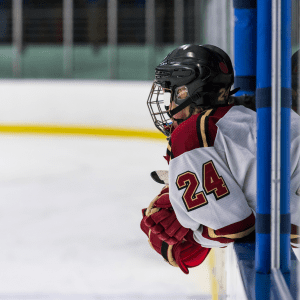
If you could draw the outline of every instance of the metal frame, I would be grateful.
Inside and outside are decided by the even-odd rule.
[[[174,3],[174,41],[177,46],[182,45],[184,42],[184,1],[182,0],[175,0]]]
[[[281,25],[281,0],[273,0],[272,3],[272,170],[271,193],[271,268],[280,269],[280,160],[280,154],[281,116],[281,107],[280,103],[281,95]]]
[[[199,0],[194,2],[194,21],[195,19],[194,28],[194,42],[195,44],[199,44],[202,43],[202,33],[201,26],[203,22],[202,19],[201,9],[202,5],[201,0]]]
[[[148,79],[152,79],[154,75],[153,71],[153,67],[155,67],[155,44],[156,38],[155,17],[155,0],[147,0],[145,4],[145,15],[146,21],[145,19],[146,26],[145,33],[145,37],[147,49],[147,57],[148,65],[147,63],[148,71]]]
[[[73,0],[63,0],[63,43],[64,59],[63,63],[64,69],[64,76],[68,78],[72,77],[73,73],[73,26],[74,28],[73,21]]]
[[[146,33],[145,31],[146,39],[146,44],[149,45],[154,45],[155,43],[156,38],[155,29],[155,0],[147,0],[145,4],[145,13],[146,21],[145,19],[146,27]]]
[[[109,49],[108,54],[109,74],[109,78],[112,79],[116,79],[117,77],[117,50],[118,28],[118,1],[116,0],[109,0],[107,1],[108,9],[107,7],[108,31],[108,47]]]
[[[13,76],[17,78],[21,77],[22,75],[21,58],[21,54],[23,46],[23,1],[21,0],[13,0],[12,5],[12,32],[13,60]]]

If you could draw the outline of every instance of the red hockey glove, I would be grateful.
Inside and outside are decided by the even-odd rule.
[[[162,190],[160,194],[151,202],[145,213],[147,217],[145,220],[145,224],[150,228],[153,233],[157,234],[158,238],[170,245],[175,245],[178,241],[182,241],[185,236],[189,230],[181,225],[177,219],[169,199],[169,189],[166,185]]]
[[[186,274],[190,273],[189,272],[188,268],[194,267],[200,265],[204,260],[207,256],[210,251],[210,248],[204,248],[199,244],[194,241],[193,236],[193,232],[190,230],[186,240],[177,243],[173,245],[170,245],[160,239],[157,234],[153,233],[148,227],[145,223],[146,218],[145,214],[146,208],[141,212],[143,212],[143,218],[141,222],[141,228],[145,234],[149,237],[148,241],[151,247],[158,253],[163,256],[166,261],[173,266],[178,267]]]

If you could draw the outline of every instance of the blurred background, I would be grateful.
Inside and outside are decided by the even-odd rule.
[[[150,171],[168,168],[164,158],[166,146],[165,137],[155,129],[145,104],[154,78],[154,69],[171,50],[185,43],[210,44],[218,46],[227,52],[234,63],[234,13],[232,0],[47,0],[0,0],[0,207],[0,299],[196,299],[219,299],[224,299],[230,291],[240,296],[236,299],[244,299],[243,291],[239,291],[238,285],[227,286],[226,276],[232,279],[230,272],[225,275],[225,252],[212,253],[201,266],[191,270],[189,277],[164,262],[148,245],[147,238],[139,228],[141,212],[159,192],[162,187],[150,179]],[[293,0],[292,37],[292,53],[299,49],[299,0]],[[234,283],[242,280],[234,277]]]
[[[153,80],[153,68],[177,45],[188,43],[196,43],[200,44],[209,43],[219,46],[232,56],[232,40],[233,12],[232,1],[227,0],[215,1],[187,0],[183,1],[141,0],[124,1],[110,0],[54,0],[50,1],[28,0],[1,0],[0,46],[0,61],[1,65],[0,78],[64,78],[97,79],[148,80]]]
[[[114,0],[53,0],[49,1],[31,0],[0,0],[0,78],[63,78],[96,79],[153,80],[153,68],[176,46],[187,43],[210,44],[218,46],[227,52],[234,61],[233,44],[234,18],[232,0],[184,0],[166,1],[160,0],[134,0],[130,1]],[[293,0],[292,47],[294,51],[299,43],[298,8],[299,4],[298,0]]]

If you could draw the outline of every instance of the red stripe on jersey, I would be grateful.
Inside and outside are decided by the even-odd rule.
[[[210,236],[208,231],[208,227],[204,226],[203,225],[203,229],[202,236],[207,239],[219,242],[219,243],[226,244],[234,242],[234,240],[229,238],[221,237],[212,237]]]
[[[218,126],[217,128],[216,123],[234,106],[232,105],[227,105],[229,106],[219,107],[217,108],[212,115],[209,116],[208,121],[208,142],[209,140],[208,146],[213,146],[216,137]]]
[[[214,231],[216,235],[223,235],[221,236],[227,235],[239,233],[244,231],[254,226],[255,224],[255,217],[253,213],[253,211],[250,216],[245,219],[235,223],[231,224],[227,226]]]

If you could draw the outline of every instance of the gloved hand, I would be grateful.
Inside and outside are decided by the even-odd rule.
[[[169,199],[169,187],[165,186],[160,193],[150,204],[145,213],[146,217],[145,220],[145,224],[150,228],[153,233],[157,234],[158,238],[170,245],[175,245],[178,241],[182,241],[184,237],[188,232],[189,230],[181,225],[177,219],[176,215],[172,207],[171,203]]]
[[[158,253],[163,256],[166,261],[173,266],[178,267],[186,274],[190,273],[189,272],[188,268],[194,267],[200,265],[204,260],[207,256],[210,251],[210,248],[205,248],[201,246],[201,245],[194,241],[193,236],[193,232],[190,230],[188,235],[186,235],[187,239],[179,242],[173,245],[170,245],[160,239],[157,234],[153,233],[145,223],[146,216],[145,215],[146,209],[143,209],[143,218],[141,222],[141,228],[144,233],[149,237],[148,241],[151,247]]]

